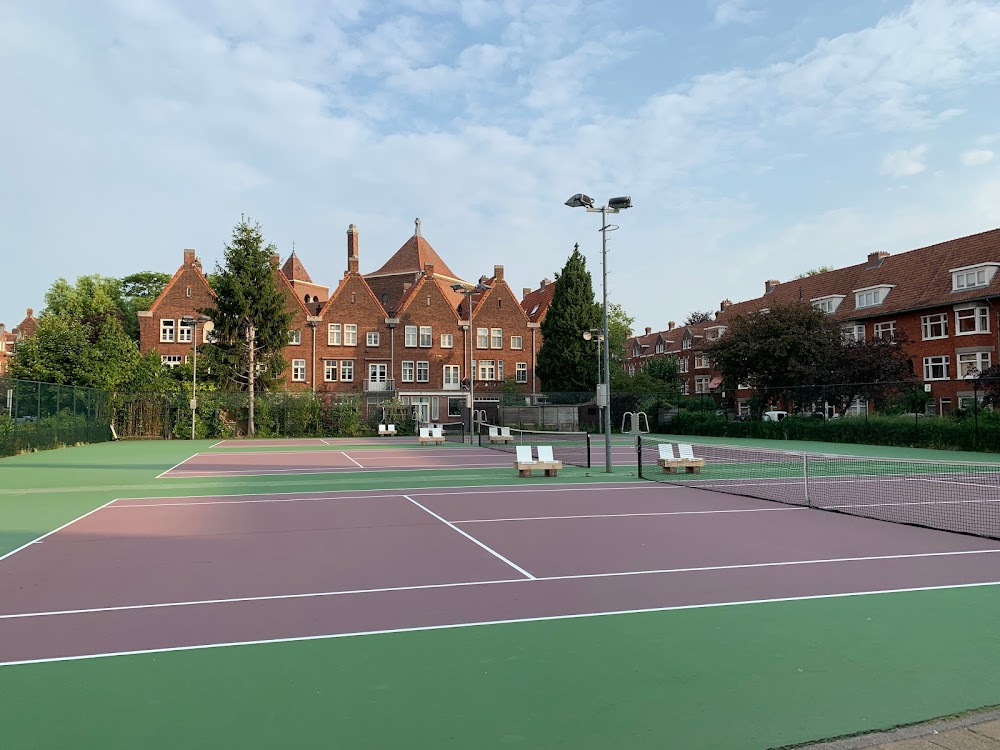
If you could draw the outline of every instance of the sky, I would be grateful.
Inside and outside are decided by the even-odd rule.
[[[0,4],[0,322],[15,326],[29,307],[39,310],[54,279],[178,269],[184,248],[195,248],[208,271],[215,267],[236,222],[249,215],[286,259],[293,246],[315,282],[334,286],[346,270],[346,229],[359,228],[361,272],[373,272],[412,235],[419,216],[423,235],[459,277],[477,279],[501,263],[514,293],[557,274],[578,242],[601,298],[601,216],[563,205],[576,192],[603,202],[630,194],[635,207],[611,218],[618,229],[608,234],[607,295],[635,318],[634,330],[665,328],[691,313],[762,295],[767,278],[784,281],[815,267],[856,265],[875,249],[895,253],[1000,227],[1000,0],[616,0],[299,0],[291,4],[262,0],[13,0]]]

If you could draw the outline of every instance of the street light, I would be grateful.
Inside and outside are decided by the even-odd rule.
[[[192,337],[194,350],[193,355],[192,380],[192,397],[190,402],[191,414],[191,440],[195,439],[195,425],[197,401],[197,330],[199,323],[205,323],[210,320],[207,316],[200,315],[196,318],[190,315],[186,315],[181,318],[182,323],[188,326],[192,329]]]
[[[472,331],[473,315],[472,296],[476,293],[487,291],[490,287],[480,282],[475,287],[459,283],[453,284],[451,288],[465,296],[467,301],[469,318],[468,323],[467,370],[469,385],[469,423],[470,445],[474,443],[474,374],[472,370]]]
[[[599,384],[602,382],[601,371],[601,344],[604,340],[604,336],[600,329],[591,329],[582,333],[582,336],[585,341],[595,340],[597,344],[596,350],[597,354],[597,378],[596,383]],[[598,404],[597,410],[598,422],[598,431],[603,433],[601,408]]]
[[[564,203],[570,207],[583,207],[589,212],[602,213],[602,293],[603,297],[602,308],[602,324],[604,359],[604,369],[603,398],[606,411],[604,419],[606,472],[612,473],[611,444],[610,375],[609,340],[607,289],[607,232],[618,227],[610,228],[607,222],[607,216],[632,207],[631,196],[612,197],[605,206],[595,207],[593,199],[585,194],[576,194]],[[601,387],[598,387],[598,405],[600,406]]]

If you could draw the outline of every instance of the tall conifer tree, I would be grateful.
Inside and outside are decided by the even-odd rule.
[[[595,389],[597,373],[593,342],[587,342],[582,337],[582,332],[602,326],[601,307],[595,302],[591,274],[586,268],[586,260],[576,244],[573,251],[556,280],[553,297],[540,328],[544,341],[537,358],[537,374],[541,381],[542,389],[551,392],[581,392]]]
[[[275,278],[276,267],[271,260],[277,249],[271,244],[265,245],[260,226],[244,218],[234,228],[230,244],[226,245],[223,265],[216,264],[214,287],[217,297],[215,308],[202,311],[212,318],[221,361],[225,363],[230,378],[248,391],[248,435],[254,435],[254,406],[256,390],[277,376],[285,366],[281,354],[288,340],[292,314],[286,311],[284,298]]]

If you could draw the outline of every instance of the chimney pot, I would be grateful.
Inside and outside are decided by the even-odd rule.
[[[669,321],[668,324],[668,330],[672,330],[674,329],[676,325],[675,321]]]
[[[645,333],[646,335],[650,335],[652,332],[652,328],[648,326],[646,327],[645,328]]]
[[[350,224],[347,233],[348,273],[358,274],[359,270],[358,239],[358,229],[354,224]]]

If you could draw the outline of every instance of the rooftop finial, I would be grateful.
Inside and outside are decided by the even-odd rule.
[[[421,234],[421,221],[418,217],[415,220],[415,236],[420,238]]]
[[[295,241],[293,240],[291,244],[292,244],[292,255],[295,255]]]

